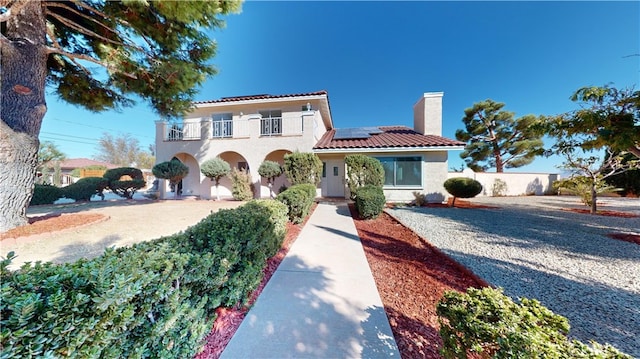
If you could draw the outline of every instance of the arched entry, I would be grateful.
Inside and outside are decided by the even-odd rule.
[[[284,165],[284,156],[293,152],[287,150],[278,150],[270,152],[265,158],[264,161],[273,161],[279,163],[281,166]],[[283,173],[282,175],[274,180],[273,189],[275,196],[279,193],[280,188],[284,186],[289,187],[290,185],[289,181],[286,179],[286,175]],[[266,178],[261,178],[260,185],[261,183],[260,197],[270,197],[268,182]]]
[[[186,177],[182,179],[178,185],[173,189],[169,187],[168,180],[167,183],[167,193],[173,193],[174,196],[178,195],[187,196],[201,196],[200,179],[200,168],[198,163],[192,155],[185,153],[178,153],[173,156],[172,160],[178,160],[184,164],[189,168],[189,172]]]
[[[222,153],[217,156],[223,160],[230,164],[231,169],[248,170],[249,168],[249,164],[246,158],[240,154],[236,152],[232,151],[228,151]],[[229,177],[225,177],[220,180],[219,187],[220,194],[221,198],[232,198],[232,183]],[[216,193],[215,184],[210,181],[211,185],[210,194],[212,199],[216,197]]]

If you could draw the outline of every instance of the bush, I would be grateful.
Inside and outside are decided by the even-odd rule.
[[[89,357],[122,358],[137,357],[190,358],[197,353],[204,337],[210,330],[215,316],[215,309],[222,304],[228,305],[243,304],[261,280],[266,259],[281,247],[286,227],[286,207],[280,203],[252,201],[236,209],[222,210],[207,217],[184,232],[118,249],[109,249],[100,257],[59,265],[50,263],[27,265],[13,272],[7,268],[15,254],[11,253],[0,264],[0,284],[2,299],[0,303],[0,354],[1,358],[54,357],[84,358]]]
[[[144,187],[146,184],[142,171],[136,168],[128,167],[121,167],[107,170],[103,176],[107,182],[108,188],[114,193],[124,198],[131,199],[137,190]]]
[[[577,341],[569,341],[567,337],[569,326],[567,319],[554,313],[535,300],[523,298],[519,305],[503,294],[501,289],[483,288],[484,289],[469,288],[465,294],[454,291],[447,292],[437,306],[440,326],[440,335],[443,340],[442,355],[446,358],[465,358],[472,352],[481,353],[483,358],[625,358],[632,359],[609,345],[603,346],[595,344],[592,348]]]
[[[254,195],[253,190],[253,185],[251,179],[250,173],[246,170],[239,170],[235,168],[231,172],[230,176],[232,183],[232,195],[235,200],[244,201],[252,199]]]
[[[63,192],[61,188],[52,185],[44,184],[35,184],[33,195],[30,201],[29,205],[36,205],[53,204],[57,200],[63,197]]]
[[[384,183],[384,169],[380,161],[372,157],[364,155],[359,154],[355,155],[347,155],[345,158],[345,163],[347,167],[347,184],[351,195],[351,199],[356,199],[354,194],[357,188],[367,185],[372,185],[382,187]]]
[[[174,186],[179,183],[182,179],[188,175],[189,171],[189,167],[185,165],[177,159],[172,159],[172,160],[156,164],[152,169],[152,173],[156,178],[169,180],[170,184]]]
[[[476,196],[481,193],[483,188],[481,183],[473,179],[465,177],[455,177],[447,179],[444,183],[444,186],[448,193],[454,197],[452,204],[453,206],[455,203],[455,198],[472,198]]]
[[[286,205],[288,209],[288,214],[289,220],[293,223],[301,223],[309,213],[315,199],[316,189],[314,185],[309,184],[293,185],[275,198]]]
[[[106,188],[108,183],[106,179],[99,177],[86,177],[80,179],[76,182],[68,186],[63,188],[63,193],[64,197],[78,201],[89,201],[93,195],[98,194],[103,196],[102,192]]]
[[[316,186],[320,183],[323,164],[316,154],[312,153],[302,153],[297,151],[290,154],[286,154],[284,157],[284,171],[289,181],[293,185],[303,184],[305,183],[312,184]]]
[[[494,197],[498,197],[505,196],[508,191],[508,186],[506,182],[501,179],[495,179],[492,186],[492,196]]]
[[[217,187],[220,179],[230,174],[231,172],[231,168],[228,162],[225,161],[219,157],[204,161],[201,165],[201,173],[205,176],[209,178],[214,181]]]
[[[382,188],[378,186],[367,185],[356,189],[355,195],[355,205],[358,212],[362,218],[369,219],[378,217],[383,211],[386,201]]]
[[[268,186],[270,191],[270,195],[273,199],[273,193],[272,188],[275,178],[279,177],[283,173],[283,169],[281,165],[276,162],[267,160],[262,163],[258,169],[259,175],[267,180]]]

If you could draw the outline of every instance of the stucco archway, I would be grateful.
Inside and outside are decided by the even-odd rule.
[[[266,155],[263,161],[271,161],[279,163],[281,166],[284,165],[284,156],[288,154],[293,153],[289,150],[280,149],[282,150],[276,150],[271,152]],[[280,188],[284,186],[289,187],[290,185],[289,181],[286,179],[286,175],[283,173],[280,177],[276,178],[273,185],[273,190],[275,195],[279,193]],[[260,197],[264,198],[268,198],[270,195],[267,178],[260,178]]]

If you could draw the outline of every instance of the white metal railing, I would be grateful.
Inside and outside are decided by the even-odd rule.
[[[195,140],[201,140],[201,126],[199,122],[189,122],[187,123],[180,123],[166,124],[165,131],[165,140],[168,141]]]
[[[260,136],[278,136],[282,135],[282,117],[270,117],[266,118],[262,118],[260,128]]]
[[[233,137],[233,120],[226,120],[218,121],[214,120],[212,123],[212,138],[226,138]]]

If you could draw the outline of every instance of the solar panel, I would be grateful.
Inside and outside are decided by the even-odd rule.
[[[346,139],[366,139],[372,137],[370,135],[384,133],[379,128],[375,127],[363,127],[359,128],[348,128],[336,129],[333,139],[335,140]]]

